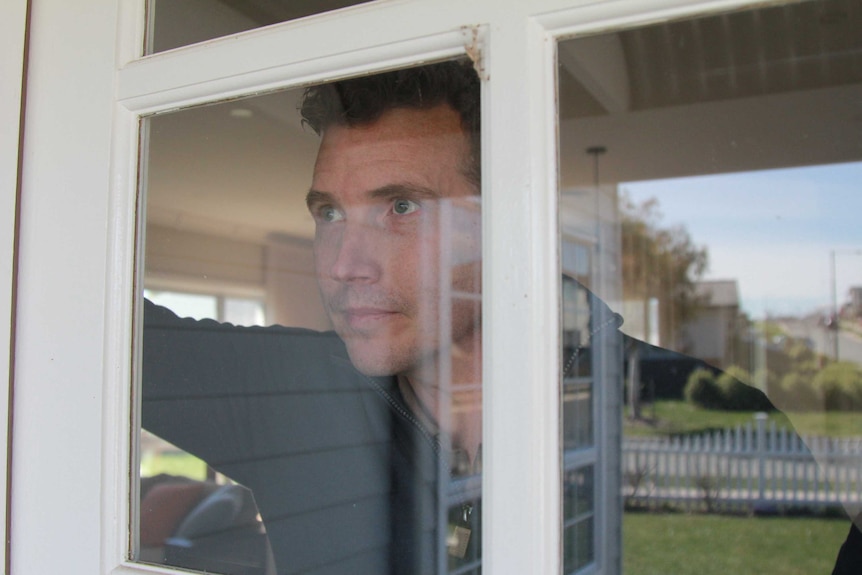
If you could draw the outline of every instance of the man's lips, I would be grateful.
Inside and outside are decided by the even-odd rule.
[[[388,309],[369,307],[355,307],[342,309],[338,312],[352,330],[363,331],[377,328],[397,315],[397,312]]]

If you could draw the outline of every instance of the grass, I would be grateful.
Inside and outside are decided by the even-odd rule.
[[[822,412],[818,413],[790,413],[788,416],[796,429],[802,434],[823,435],[838,437],[862,436],[862,414],[855,412]]]
[[[624,433],[629,436],[652,436],[674,434],[691,434],[743,425],[754,421],[754,412],[738,412],[702,409],[683,401],[663,400],[644,407],[642,413],[649,420],[645,422],[632,422],[627,419],[624,423]],[[862,418],[859,413],[849,412],[829,412],[793,413],[785,414],[778,411],[768,413],[769,421],[775,421],[777,426],[793,427],[801,434],[824,435],[840,437],[862,436]]]
[[[645,423],[626,420],[624,431],[626,435],[652,435],[689,434],[718,429],[723,429],[754,422],[754,412],[734,412],[730,411],[701,409],[684,401],[662,400],[643,408],[643,414],[649,421]],[[774,420],[778,426],[790,426],[786,415],[776,411],[768,414],[770,421]]]
[[[824,574],[831,572],[839,548],[849,529],[848,520],[801,517],[781,517],[757,518],[708,515],[625,513],[623,524],[623,559],[625,575],[766,575],[770,574],[793,575]]]
[[[179,452],[177,453],[145,454],[142,457],[140,474],[144,477],[147,477],[163,473],[170,475],[183,476],[198,480],[205,480],[207,468],[205,463],[201,460],[189,454]]]

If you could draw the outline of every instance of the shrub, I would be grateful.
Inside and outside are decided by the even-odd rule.
[[[703,368],[698,368],[690,373],[684,389],[684,397],[688,402],[703,408],[710,409],[721,409],[724,403],[722,394],[716,383],[714,375],[710,370]]]
[[[822,408],[822,402],[812,387],[812,382],[815,372],[808,370],[801,370],[791,372],[784,376],[781,381],[777,401],[784,409],[789,409],[797,411],[810,411]]]
[[[731,366],[717,378],[716,382],[724,401],[724,409],[738,411],[759,411],[772,409],[772,405],[761,391],[750,385],[751,378],[747,371],[737,366]]]
[[[831,363],[814,376],[811,385],[814,390],[822,399],[824,410],[848,411],[862,409],[862,370],[858,365],[848,362]]]
[[[800,340],[792,338],[788,338],[785,347],[785,351],[788,357],[790,358],[794,365],[810,362],[815,362],[817,357],[814,351]]]

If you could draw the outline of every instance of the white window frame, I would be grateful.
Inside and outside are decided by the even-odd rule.
[[[484,515],[483,570],[491,574],[557,573],[561,570],[559,398],[559,282],[556,156],[555,64],[556,39],[754,4],[751,0],[529,0],[385,0],[139,58],[144,19],[143,0],[80,0],[33,3],[25,124],[17,309],[10,548],[11,573],[98,573],[107,574],[174,573],[171,569],[129,563],[130,421],[137,174],[139,116],[230,97],[470,53],[478,57],[483,77],[482,102],[484,293]],[[4,257],[11,251],[0,238]]]
[[[0,5],[0,79],[0,126],[4,126],[0,134],[0,444],[8,446],[9,405],[13,364],[14,291],[15,267],[15,239],[18,199],[18,189],[19,138],[21,134],[21,107],[24,84],[24,65],[26,45],[27,13],[27,0],[9,0]],[[0,457],[0,515],[3,519],[0,529],[0,538],[4,543],[7,539],[7,498],[8,448]],[[6,565],[7,547],[5,543],[0,548],[0,565]]]

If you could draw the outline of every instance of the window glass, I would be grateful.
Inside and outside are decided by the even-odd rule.
[[[220,573],[479,573],[481,564],[481,231],[479,153],[479,81],[469,62],[451,61],[309,88],[187,109],[145,119],[142,210],[144,313],[140,370],[139,511],[134,514],[135,560]]]
[[[155,53],[278,23],[367,2],[371,0],[294,0],[289,2],[273,0],[147,0],[148,23],[149,21],[145,54]]]
[[[591,566],[603,573],[617,572],[620,552],[625,574],[730,572],[737,573],[831,572],[850,573],[858,546],[841,547],[857,515],[862,465],[860,411],[862,392],[862,307],[862,229],[858,224],[862,170],[862,11],[857,1],[823,0],[761,7],[565,40],[559,44],[559,89],[562,255],[564,564],[567,574]],[[580,341],[574,310],[581,308],[578,290],[590,290],[590,331],[596,331],[598,310],[608,310],[612,338],[590,346],[591,367],[575,374],[567,363],[568,350]],[[592,380],[593,421],[571,406],[576,375]],[[590,451],[572,430],[592,426],[594,450]],[[576,257],[574,240],[587,247],[590,257]],[[587,278],[573,271],[578,260],[592,272]],[[620,371],[605,371],[612,359]]]

